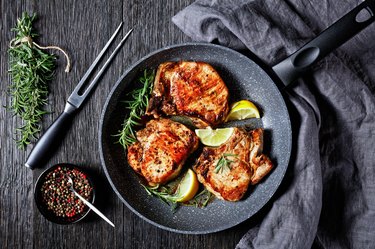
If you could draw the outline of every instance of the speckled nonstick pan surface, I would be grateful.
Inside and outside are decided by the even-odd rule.
[[[220,46],[207,43],[190,43],[167,47],[147,55],[128,69],[116,83],[107,100],[100,121],[100,127],[99,142],[102,164],[107,177],[115,192],[128,208],[145,220],[161,228],[175,232],[193,234],[202,234],[215,232],[230,228],[248,219],[261,209],[271,198],[281,183],[288,165],[291,149],[292,136],[289,115],[281,93],[273,81],[265,71],[249,58],[233,50]],[[128,98],[126,94],[134,87],[134,83],[144,69],[157,67],[160,63],[181,60],[203,61],[211,64],[221,76],[229,89],[231,103],[243,99],[251,99],[261,109],[262,123],[265,133],[265,145],[264,152],[269,155],[276,166],[265,179],[255,186],[251,186],[243,199],[237,202],[228,202],[217,199],[204,208],[182,206],[176,212],[172,212],[170,207],[156,198],[148,195],[141,185],[139,178],[127,163],[125,150],[116,142],[117,138],[113,136],[121,129],[121,125],[127,112],[122,102]]]
[[[200,234],[216,232],[232,227],[248,219],[261,209],[271,198],[281,183],[287,168],[290,156],[292,136],[290,120],[286,106],[281,93],[271,78],[257,63],[245,56],[228,48],[206,43],[191,43],[167,47],[150,54],[143,58],[128,69],[115,85],[108,98],[101,116],[99,142],[102,163],[106,174],[114,190],[123,202],[134,212],[147,221],[161,228],[174,232],[194,234]],[[229,89],[232,103],[242,99],[251,99],[262,111],[262,125],[265,130],[265,153],[269,155],[275,166],[271,173],[257,185],[249,189],[247,194],[240,202],[229,202],[217,200],[202,209],[191,207],[182,207],[176,212],[172,212],[168,206],[155,197],[148,196],[146,192],[140,184],[138,178],[131,168],[127,165],[125,153],[113,135],[118,133],[126,113],[124,106],[121,102],[126,99],[126,95],[142,71],[147,68],[156,68],[160,63],[180,60],[204,61],[211,64],[220,74]],[[294,53],[277,64],[270,69],[266,68],[274,76],[278,83],[289,84],[299,77],[315,63],[375,21],[375,0],[365,0],[317,36]]]

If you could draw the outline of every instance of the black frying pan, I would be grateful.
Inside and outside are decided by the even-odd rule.
[[[100,121],[99,143],[102,163],[107,177],[117,195],[132,211],[147,221],[161,228],[174,232],[194,234],[202,234],[220,231],[236,225],[248,219],[263,207],[271,198],[280,184],[287,168],[291,151],[291,140],[292,136],[291,127],[288,111],[281,93],[275,83],[274,79],[286,85],[290,84],[317,61],[374,21],[375,0],[364,2],[299,50],[269,70],[264,70],[259,65],[249,58],[235,51],[221,46],[205,43],[191,43],[167,47],[150,54],[140,60],[128,69],[118,81],[111,92],[106,102]],[[257,185],[250,188],[246,196],[240,202],[229,202],[216,200],[203,209],[183,206],[175,212],[157,198],[149,196],[141,186],[138,177],[127,164],[125,152],[120,145],[115,143],[117,139],[112,135],[117,134],[127,113],[122,102],[128,98],[127,93],[136,87],[135,82],[145,68],[156,68],[162,62],[180,60],[204,61],[211,64],[219,73],[228,86],[231,102],[237,101],[241,99],[249,99],[255,102],[262,112],[262,125],[265,130],[265,153],[269,155],[275,164],[275,168],[267,178]]]

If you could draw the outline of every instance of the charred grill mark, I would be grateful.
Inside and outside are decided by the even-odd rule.
[[[203,150],[202,154],[202,158],[204,161],[209,159],[211,155],[214,155],[214,151],[206,148],[206,146]]]
[[[229,108],[225,108],[227,109],[223,112],[221,112],[216,116],[216,120],[215,120],[216,122],[220,120],[223,120],[228,114]]]
[[[178,141],[180,137],[174,132],[173,132],[169,130],[165,131],[164,132],[163,136],[164,135],[166,140],[163,141],[166,141],[170,142],[173,141]]]
[[[202,177],[206,179],[207,181],[209,169],[207,166],[201,173]]]
[[[195,134],[185,126],[181,124],[168,119],[160,119],[156,120],[152,120],[147,123],[145,128],[136,133],[139,141],[135,147],[130,146],[128,149],[128,161],[131,167],[144,177],[148,181],[150,185],[163,184],[170,180],[179,174],[183,164],[191,153],[198,147],[198,138],[194,138]],[[139,158],[141,162],[137,162]]]
[[[184,134],[188,136],[188,143],[190,146],[190,148],[194,148],[198,146],[195,145],[198,144],[198,140],[195,134],[189,133],[191,134]],[[188,133],[187,131],[186,133]]]
[[[147,111],[151,111],[156,109],[160,109],[159,108],[161,105],[163,101],[163,97],[161,96],[156,96],[153,98],[151,98],[148,104]]]
[[[175,115],[188,116],[202,121],[197,123],[203,128],[206,124],[214,126],[224,120],[228,112],[228,89],[218,74],[209,64],[202,62],[191,62],[182,61],[178,62],[167,62],[160,65],[158,69],[158,76],[155,80],[153,95],[150,100],[159,95],[159,99],[150,102],[149,110],[156,118],[160,115],[166,116]]]
[[[179,63],[177,62],[168,62],[164,64],[164,71],[174,70],[174,68],[178,66]]]

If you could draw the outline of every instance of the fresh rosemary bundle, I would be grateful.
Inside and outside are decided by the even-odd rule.
[[[30,15],[24,12],[21,18],[18,19],[16,27],[11,30],[17,33],[15,37],[10,42],[8,53],[9,57],[9,72],[12,82],[9,88],[9,94],[11,97],[11,103],[8,107],[15,115],[21,118],[23,122],[22,126],[16,129],[16,140],[19,147],[24,148],[27,146],[40,130],[40,124],[43,115],[48,112],[43,109],[47,103],[49,90],[48,89],[48,82],[53,78],[55,66],[56,56],[42,51],[45,49],[57,49],[63,52],[68,61],[66,71],[69,71],[70,65],[69,59],[66,54],[61,48],[53,46],[43,47],[34,42],[32,39],[38,35],[33,29],[33,23],[36,19],[36,14]]]
[[[131,110],[130,111],[129,116],[125,119],[120,132],[117,136],[119,137],[119,143],[125,148],[130,145],[136,141],[135,131],[134,128],[140,125],[141,117],[145,112],[145,110],[148,104],[149,96],[152,90],[155,74],[154,70],[150,72],[145,69],[143,75],[139,78],[139,82],[143,85],[141,88],[136,89],[129,93],[132,99],[128,101],[123,101],[127,104],[127,108]]]

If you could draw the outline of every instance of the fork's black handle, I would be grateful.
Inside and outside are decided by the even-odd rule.
[[[25,166],[31,169],[42,166],[52,155],[60,143],[62,139],[66,134],[70,126],[76,110],[78,109],[68,103],[67,104],[64,110],[60,115],[48,129],[45,133],[39,140],[31,152],[25,164]]]
[[[375,21],[375,0],[366,0],[348,13],[320,34],[297,51],[273,67],[274,71],[285,85],[287,85],[291,83],[299,77],[315,63],[328,54],[347,41],[366,27]]]

